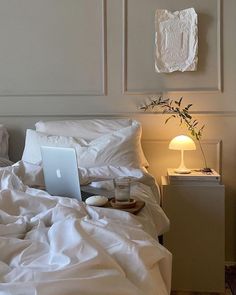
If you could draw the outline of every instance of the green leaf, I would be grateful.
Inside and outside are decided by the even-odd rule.
[[[172,115],[165,120],[165,125],[170,119],[175,117],[175,115]]]
[[[192,119],[192,116],[187,113],[185,114],[188,119]]]
[[[192,107],[192,104],[188,104],[186,108],[188,109]]]
[[[161,96],[151,96],[150,98],[149,96],[150,102],[151,103],[142,105],[139,109],[146,111],[149,109],[153,110],[154,108],[161,109],[162,113],[165,114],[170,114],[170,116],[165,120],[165,124],[172,118],[174,118],[179,119],[180,125],[184,123],[186,127],[190,134],[198,140],[202,137],[202,135],[205,125],[199,127],[198,128],[199,124],[198,120],[194,119],[193,119],[192,115],[189,114],[189,109],[194,105],[190,104],[182,107],[181,105],[183,101],[183,97],[182,97],[178,100],[168,99],[170,98],[164,98]]]
[[[180,106],[182,102],[183,97],[181,97],[178,102],[179,107]]]

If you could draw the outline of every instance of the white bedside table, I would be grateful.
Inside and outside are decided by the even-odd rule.
[[[225,190],[224,185],[219,184],[211,185],[192,185],[180,184],[176,185],[168,184],[167,177],[162,177],[161,190],[162,188],[162,205],[165,212],[170,220],[170,231],[163,236],[164,246],[172,252],[173,256],[172,290],[192,291],[201,292],[224,292],[225,286],[224,276],[225,254],[225,211],[224,200]]]

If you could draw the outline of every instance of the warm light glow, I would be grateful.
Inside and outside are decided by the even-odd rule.
[[[179,135],[181,136],[175,136],[177,137],[173,138],[169,144],[169,149],[176,150],[195,150],[196,148],[196,146],[193,140],[189,137],[184,135]]]
[[[184,151],[187,150],[195,150],[196,148],[196,146],[193,140],[189,137],[184,135],[180,135],[172,139],[169,144],[169,149],[176,150],[180,150],[181,152],[181,161],[180,166],[176,169],[175,170],[176,173],[185,174],[191,173],[191,170],[190,170],[185,167],[184,160]]]

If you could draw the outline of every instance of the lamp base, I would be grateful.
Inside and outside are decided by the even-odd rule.
[[[173,172],[180,174],[190,174],[191,172],[191,170],[186,168],[178,168],[173,170],[175,171]]]

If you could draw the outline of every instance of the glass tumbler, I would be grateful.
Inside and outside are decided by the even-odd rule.
[[[128,177],[120,177],[113,179],[113,180],[115,192],[115,201],[118,202],[129,202],[130,200],[130,187],[131,179]]]

